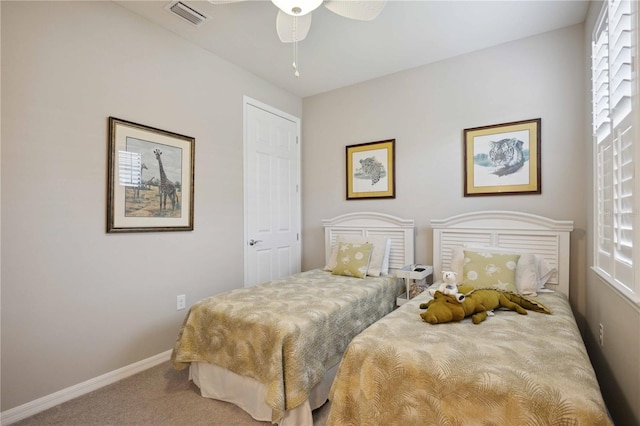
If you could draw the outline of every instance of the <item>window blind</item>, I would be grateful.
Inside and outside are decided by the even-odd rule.
[[[633,232],[640,224],[635,213],[635,201],[634,158],[637,147],[634,105],[637,78],[633,67],[636,44],[637,17],[636,2],[616,0],[610,0],[604,4],[602,12],[594,29],[592,43],[592,122],[595,147],[594,175],[595,195],[594,200],[595,252],[594,261],[596,270],[610,282],[638,302],[640,293],[633,269],[634,259],[634,242],[638,242],[638,232]]]
[[[593,106],[593,130],[599,143],[610,133],[609,104],[609,88],[608,33],[608,22],[607,15],[605,14],[600,18],[600,22],[595,32],[593,46],[592,62]]]

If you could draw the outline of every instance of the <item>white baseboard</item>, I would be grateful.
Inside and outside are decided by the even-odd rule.
[[[75,385],[38,399],[0,413],[0,425],[6,426],[78,397],[153,367],[169,360],[171,354],[171,350],[164,352],[124,367]]]

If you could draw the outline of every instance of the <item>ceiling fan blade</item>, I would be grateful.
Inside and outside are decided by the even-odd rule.
[[[376,18],[382,10],[386,4],[385,0],[362,1],[358,0],[330,0],[324,2],[324,6],[333,12],[341,16],[352,19],[364,21],[370,21]]]
[[[309,31],[311,23],[311,13],[301,16],[294,17],[285,13],[278,9],[278,12],[276,22],[276,28],[278,36],[283,43],[290,43],[303,40],[305,38]]]

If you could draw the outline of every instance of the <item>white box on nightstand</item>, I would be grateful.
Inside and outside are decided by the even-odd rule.
[[[397,298],[397,305],[400,306],[405,303],[409,300],[410,286],[412,280],[421,280],[425,278],[433,273],[433,267],[428,265],[408,265],[396,271],[396,276],[405,280],[406,294]]]

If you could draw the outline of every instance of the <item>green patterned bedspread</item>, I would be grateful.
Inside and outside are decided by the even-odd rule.
[[[285,411],[296,407],[308,399],[311,388],[321,380],[326,370],[337,363],[352,338],[373,323],[393,310],[397,296],[404,291],[403,281],[393,277],[370,277],[360,279],[333,275],[329,272],[317,269],[249,288],[238,289],[199,301],[191,307],[184,321],[172,354],[172,362],[178,370],[195,361],[204,361],[254,379],[267,387],[266,403],[273,408],[273,422],[280,420]]]
[[[552,310],[552,315],[530,312],[525,316],[512,311],[498,311],[481,324],[475,326],[468,317],[462,322],[432,325],[421,320],[419,304],[429,299],[426,291],[370,327],[354,339],[346,350],[330,393],[331,407],[327,425],[590,425],[610,425],[597,380],[566,297],[559,293],[541,293],[535,298]]]

